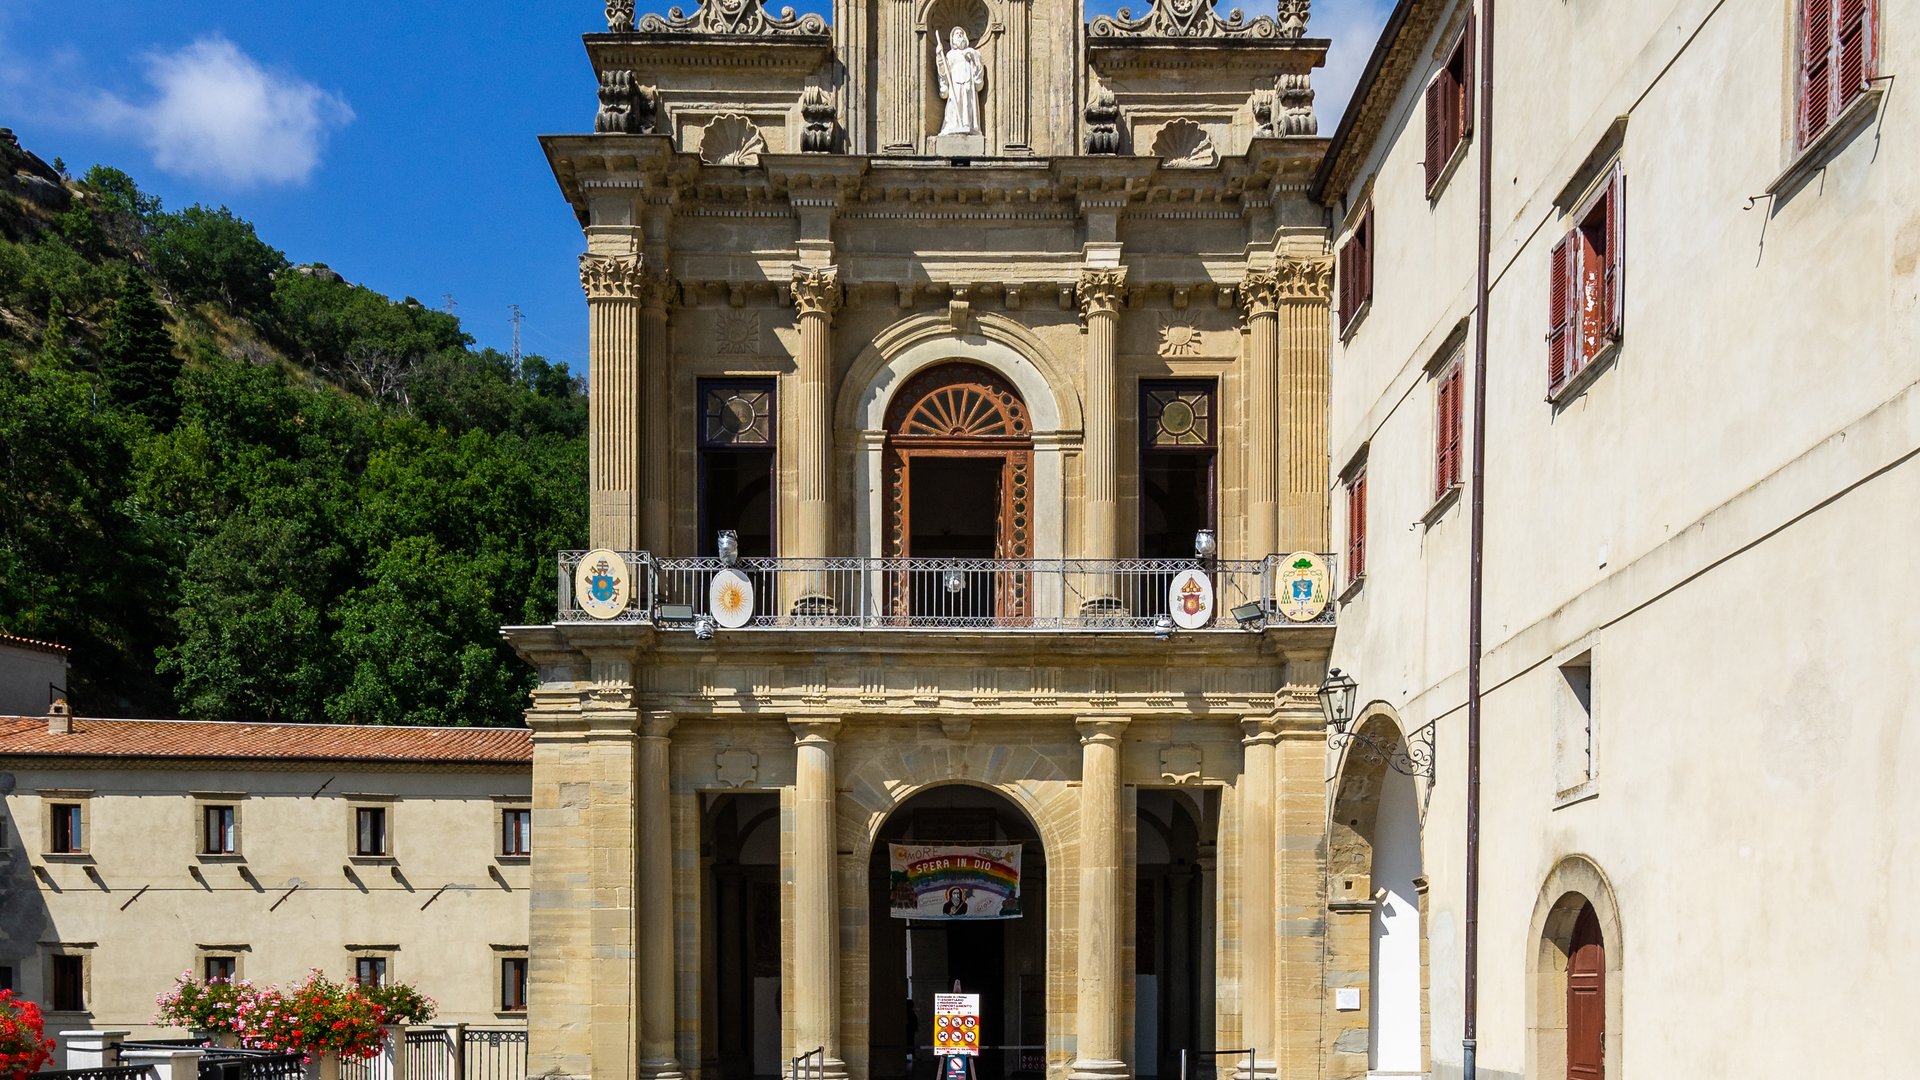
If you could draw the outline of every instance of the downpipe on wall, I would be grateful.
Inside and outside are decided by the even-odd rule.
[[[1479,891],[1481,683],[1484,525],[1485,517],[1486,384],[1488,364],[1488,308],[1490,277],[1495,0],[1480,0],[1478,84],[1478,221],[1474,322],[1473,432],[1471,455],[1469,642],[1467,677],[1466,821],[1462,1069],[1463,1080],[1476,1080],[1478,921]]]

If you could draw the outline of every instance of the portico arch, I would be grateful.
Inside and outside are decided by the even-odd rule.
[[[1070,373],[1032,331],[998,313],[980,313],[960,332],[945,316],[917,315],[901,320],[875,336],[855,360],[841,387],[834,414],[836,428],[858,439],[861,462],[851,499],[859,538],[867,555],[882,555],[884,516],[880,511],[886,485],[884,470],[887,412],[895,394],[918,373],[941,362],[965,361],[991,370],[1017,389],[1031,419],[1034,469],[1033,503],[1038,510],[1032,557],[1057,558],[1065,556],[1064,453],[1068,446],[1077,447],[1082,434],[1082,411]]]

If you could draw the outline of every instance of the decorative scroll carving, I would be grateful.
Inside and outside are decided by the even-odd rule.
[[[605,8],[605,12],[609,31],[615,33],[633,32],[635,25],[635,0],[609,0]]]
[[[609,70],[601,74],[598,94],[600,103],[594,130],[598,133],[644,134],[653,131],[654,100],[649,89],[638,84],[632,70]]]
[[[1318,125],[1313,106],[1314,92],[1307,73],[1279,75],[1276,84],[1279,112],[1275,134],[1284,135],[1313,135],[1317,133]]]
[[[1279,0],[1279,20],[1264,15],[1247,22],[1239,9],[1232,9],[1224,20],[1215,11],[1217,0],[1153,0],[1150,10],[1136,19],[1130,9],[1121,8],[1115,16],[1101,16],[1090,21],[1089,36],[1096,38],[1299,38],[1305,31],[1309,0]]]
[[[1088,126],[1087,154],[1118,154],[1120,150],[1119,118],[1120,110],[1113,94],[1102,87],[1092,98],[1084,110],[1085,119]]]
[[[783,7],[777,16],[768,13],[763,0],[705,0],[693,14],[687,14],[679,7],[671,8],[665,16],[650,13],[639,22],[639,31],[647,33],[696,33],[764,36],[806,35],[825,35],[828,31],[824,19],[816,14],[797,15],[792,7]]]
[[[795,267],[791,283],[792,298],[800,315],[823,314],[831,317],[840,305],[842,296],[837,267],[802,268]]]
[[[1122,268],[1083,270],[1076,288],[1076,294],[1083,318],[1096,314],[1117,314],[1123,301],[1127,270]]]
[[[1176,168],[1203,168],[1217,165],[1219,154],[1207,133],[1198,123],[1184,119],[1177,119],[1162,126],[1155,139],[1152,150],[1153,155],[1162,159],[1166,166]]]
[[[753,166],[758,164],[760,155],[766,151],[767,145],[763,135],[750,119],[741,114],[729,113],[715,117],[704,126],[698,155],[704,163],[715,165]]]
[[[804,91],[801,101],[801,112],[804,124],[801,140],[801,151],[808,153],[826,153],[831,151],[834,143],[837,120],[834,104],[823,88],[814,84]]]

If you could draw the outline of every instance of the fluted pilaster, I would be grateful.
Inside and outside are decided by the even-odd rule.
[[[1284,421],[1278,393],[1278,338],[1279,274],[1272,270],[1250,270],[1239,289],[1239,297],[1248,325],[1245,385],[1246,405],[1243,435],[1246,448],[1246,511],[1242,556],[1257,559],[1275,552],[1279,485],[1276,466],[1276,447]]]
[[[784,555],[803,557],[826,557],[831,554],[833,424],[830,410],[831,324],[842,297],[837,267],[795,267],[790,288],[796,306],[800,338],[795,403],[798,436],[794,450],[797,479],[796,521],[791,540],[782,544]]]
[[[641,385],[640,298],[647,276],[640,256],[582,256],[580,260],[581,283],[589,305],[589,546],[628,549],[640,547],[641,457]]]
[[[1328,390],[1329,312],[1333,267],[1331,258],[1283,259],[1277,273],[1279,393],[1281,439],[1278,474],[1278,551],[1325,550],[1329,542],[1327,491],[1327,430],[1326,397]]]
[[[1124,296],[1126,271],[1124,267],[1083,270],[1077,291],[1086,334],[1085,359],[1086,397],[1082,460],[1084,477],[1083,510],[1084,531],[1081,556],[1090,559],[1116,559],[1119,545],[1117,479],[1116,383],[1115,360],[1118,313]]]
[[[671,458],[670,434],[672,430],[670,312],[678,296],[678,286],[662,271],[645,272],[639,290],[641,433],[641,541],[647,549],[657,552],[670,552]]]
[[[1114,1080],[1131,1075],[1124,1054],[1121,1010],[1124,998],[1122,961],[1123,864],[1120,839],[1124,832],[1120,814],[1122,736],[1128,723],[1127,718],[1098,716],[1077,720],[1083,754],[1080,814],[1080,893],[1079,898],[1077,1051],[1071,1074],[1072,1080]]]

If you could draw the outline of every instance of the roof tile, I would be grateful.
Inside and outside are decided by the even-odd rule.
[[[531,732],[526,728],[416,727],[281,724],[74,718],[70,735],[49,733],[46,718],[0,717],[0,756],[44,756],[147,759],[258,759],[526,765],[532,761]]]

